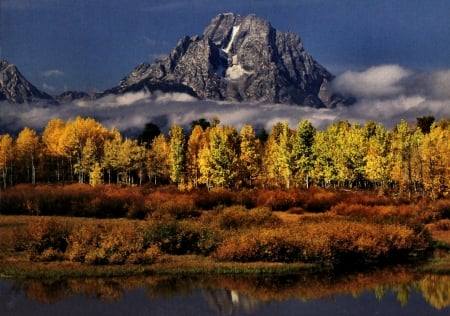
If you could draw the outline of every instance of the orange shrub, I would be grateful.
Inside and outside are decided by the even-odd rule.
[[[249,210],[242,206],[232,206],[219,211],[216,217],[220,227],[223,229],[236,229],[252,227],[252,226],[265,227],[275,226],[281,222],[279,218],[274,215],[268,208],[257,208]]]
[[[267,207],[272,210],[285,211],[293,207],[299,206],[303,206],[307,198],[308,191],[302,191],[304,190],[294,189],[284,191],[282,190],[257,190],[257,205]]]
[[[388,260],[403,260],[411,254],[422,253],[430,245],[426,235],[417,235],[412,229],[405,226],[396,225],[349,222],[339,219],[323,221],[318,220],[317,222],[308,221],[294,225],[280,227],[273,229],[251,229],[236,235],[228,236],[213,254],[216,259],[226,261],[275,261],[290,262],[294,261],[311,262],[336,265],[349,265]]]
[[[316,213],[324,212],[329,210],[335,204],[339,203],[340,199],[340,195],[335,192],[317,188],[312,188],[308,193],[308,197],[306,201],[304,206],[303,206],[306,211]]]
[[[166,215],[168,215],[176,219],[182,219],[187,218],[196,217],[200,216],[201,212],[196,208],[195,204],[194,199],[191,195],[179,193],[166,193],[158,191],[147,195],[145,201],[145,207],[152,216],[156,218],[160,218]]]

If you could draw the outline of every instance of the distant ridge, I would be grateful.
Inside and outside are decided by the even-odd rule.
[[[16,66],[5,60],[0,60],[0,101],[7,101],[13,104],[18,104],[29,103],[39,101],[44,101],[47,103],[56,103],[53,97],[41,91],[34,86],[22,75]]]
[[[184,93],[202,100],[223,100],[235,102],[277,103],[316,107],[332,107],[349,104],[355,100],[330,93],[329,86],[334,76],[307,53],[299,36],[291,32],[283,33],[273,28],[269,22],[254,15],[242,16],[230,13],[215,16],[200,36],[186,36],[179,40],[172,52],[162,59],[150,64],[144,62],[133,69],[129,75],[122,79],[118,85],[103,92],[90,94],[80,91],[68,91],[56,96],[51,96],[32,85],[19,71],[17,67],[5,60],[0,61],[0,101],[6,101],[15,104],[42,102],[49,104],[67,103],[78,99],[87,100],[98,99],[110,94],[118,95],[145,90],[151,92],[160,91],[166,93]]]

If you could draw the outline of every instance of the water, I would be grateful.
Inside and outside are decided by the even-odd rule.
[[[0,280],[0,315],[47,315],[172,315],[320,315],[450,315],[450,276],[440,275],[415,274],[399,268],[340,276],[320,275],[302,275],[278,277],[235,277],[227,276],[205,277],[152,277],[117,279],[93,279],[53,281],[26,281]]]

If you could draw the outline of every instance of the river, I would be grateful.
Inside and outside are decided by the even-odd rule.
[[[8,316],[33,315],[68,315],[177,315],[318,315],[450,315],[450,276],[414,273],[405,268],[398,267],[342,275],[314,274],[283,276],[254,276],[250,277],[236,276],[159,276],[101,279],[31,280],[18,280],[0,279],[0,315]]]

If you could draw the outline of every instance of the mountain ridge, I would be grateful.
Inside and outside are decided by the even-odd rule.
[[[277,103],[316,107],[333,107],[343,104],[349,104],[351,99],[330,92],[329,83],[335,78],[328,70],[317,62],[305,49],[299,36],[291,32],[279,32],[266,20],[253,15],[242,16],[232,13],[216,15],[205,28],[201,35],[185,36],[181,38],[170,53],[163,58],[152,63],[144,62],[137,66],[114,87],[99,93],[89,94],[79,91],[67,91],[57,96],[52,96],[39,90],[25,79],[16,67],[6,61],[0,61],[0,101],[5,100],[11,103],[30,103],[36,101],[45,101],[51,104],[67,103],[79,99],[98,99],[110,94],[118,95],[130,92],[145,91],[153,92],[157,91],[183,93],[202,100],[260,103]]]
[[[137,66],[128,76],[121,80],[117,89],[122,90],[134,85],[142,79],[153,82],[169,81],[190,87],[202,99],[256,102],[284,103],[320,107],[333,107],[343,99],[329,93],[328,84],[335,77],[307,53],[299,36],[291,32],[282,33],[271,26],[270,22],[254,15],[242,16],[231,13],[217,15],[205,29],[202,35],[185,36],[179,40],[172,52],[162,59],[151,64],[143,63]]]
[[[23,76],[15,65],[10,63],[6,60],[0,60],[0,101],[6,101],[15,104],[31,103],[37,101],[45,101],[51,103],[55,103],[54,98],[48,94],[39,90],[33,85]]]

